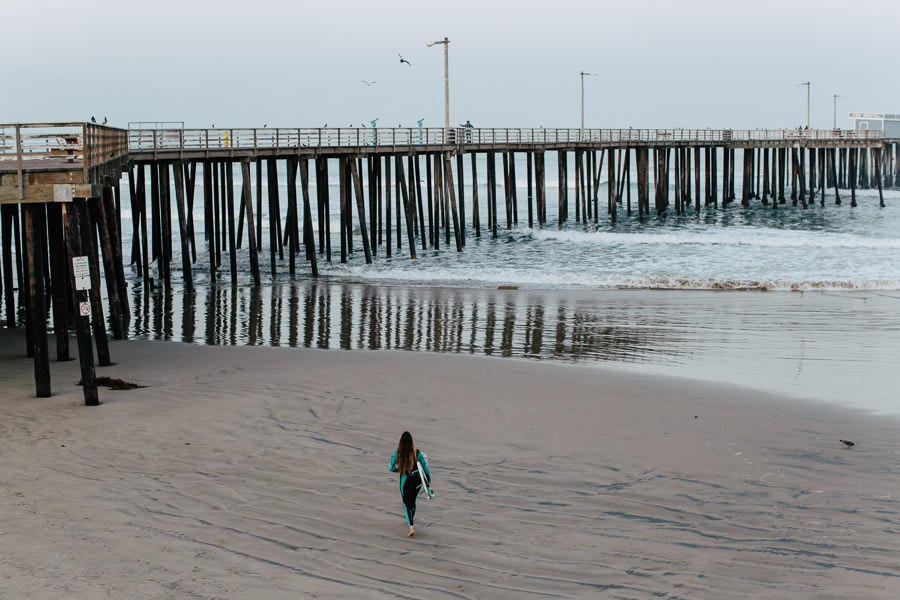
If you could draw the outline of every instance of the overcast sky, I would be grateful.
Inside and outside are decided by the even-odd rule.
[[[443,47],[426,47],[426,42],[450,38],[450,123],[470,121],[478,127],[579,127],[580,70],[599,74],[584,79],[586,127],[791,128],[806,123],[806,88],[796,84],[811,81],[811,119],[813,128],[831,128],[834,94],[838,94],[838,127],[848,127],[850,111],[900,113],[900,42],[900,2],[885,0],[762,0],[472,1],[244,0],[132,2],[128,0],[12,0],[4,6],[0,42],[0,122],[82,120],[107,115],[112,125],[126,127],[129,121],[184,121],[187,127],[358,126],[378,117],[378,126],[443,126]],[[398,52],[412,64],[401,64]]]

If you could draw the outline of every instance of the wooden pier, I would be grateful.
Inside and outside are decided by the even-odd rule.
[[[130,265],[146,286],[171,286],[171,265],[178,243],[183,284],[192,288],[199,244],[204,244],[211,284],[238,284],[237,254],[247,252],[253,282],[262,282],[260,254],[274,279],[278,264],[286,260],[290,274],[296,276],[298,260],[306,261],[310,275],[318,275],[318,261],[346,260],[361,249],[366,261],[403,254],[415,259],[417,250],[464,250],[467,234],[498,236],[498,228],[563,226],[570,221],[583,224],[723,208],[735,201],[776,209],[789,200],[804,207],[842,201],[839,190],[849,190],[850,206],[856,206],[856,189],[877,186],[883,207],[882,187],[900,185],[900,140],[885,140],[879,130],[498,129],[355,128],[347,129],[199,129],[163,128],[122,130],[90,123],[0,124],[0,210],[2,303],[9,327],[17,326],[20,311],[26,324],[29,356],[34,356],[37,396],[50,395],[48,313],[55,331],[77,330],[84,382],[93,381],[91,325],[100,365],[110,364],[107,327],[114,338],[124,338],[130,313],[124,267]],[[558,180],[557,221],[548,224],[546,169],[547,153],[555,154]],[[127,177],[132,247],[123,249],[121,177]],[[516,156],[526,158],[526,190],[517,187]],[[57,360],[69,360],[68,336],[56,336]],[[203,202],[202,241],[194,220],[196,202]],[[75,256],[87,265],[87,278],[76,279]],[[85,384],[85,403],[96,404],[96,388]],[[287,198],[279,197],[279,171],[287,176]],[[332,199],[328,179],[337,170],[338,196]],[[105,286],[109,314],[104,316],[100,285]],[[331,214],[340,215],[338,231],[333,233]],[[478,199],[479,184],[486,183],[486,198]],[[485,164],[484,182],[479,180],[478,162]],[[262,240],[264,213],[269,237]],[[334,233],[339,240],[339,250],[332,248]],[[734,189],[739,168],[741,189]],[[605,187],[605,207],[599,196]]]

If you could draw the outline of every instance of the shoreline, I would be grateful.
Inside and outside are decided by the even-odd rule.
[[[481,289],[320,281],[270,285],[255,291],[196,287],[190,295],[179,289],[146,297],[133,289],[133,316],[129,336],[215,345],[267,345],[351,350],[392,349],[501,356],[614,367],[735,383],[800,398],[818,399],[887,414],[900,414],[892,392],[896,385],[892,365],[900,362],[900,346],[890,331],[900,328],[896,295],[862,291],[842,292],[759,293],[728,290],[589,290]]]
[[[138,340],[111,343],[114,365],[96,372],[149,386],[119,393],[100,388],[101,407],[83,407],[76,361],[52,365],[55,395],[35,400],[30,360],[9,360],[18,332],[0,333],[4,420],[0,433],[5,466],[0,489],[0,529],[5,548],[0,574],[10,595],[25,597],[164,597],[293,598],[302,593],[327,598],[355,596],[461,598],[595,597],[611,590],[626,598],[666,594],[708,599],[731,595],[808,598],[888,598],[899,580],[894,561],[900,499],[895,497],[899,423],[856,411],[723,385],[542,361],[487,361],[483,357],[421,352],[318,351],[314,349],[201,345]],[[395,476],[386,470],[390,454],[402,429],[409,429],[429,458],[437,494],[432,502],[419,501],[415,537],[408,540]],[[845,449],[838,438],[856,440],[854,449]]]

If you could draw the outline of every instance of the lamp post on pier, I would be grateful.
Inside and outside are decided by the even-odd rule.
[[[810,93],[811,81],[801,83],[797,84],[797,87],[807,86],[807,125],[806,127],[808,131],[810,128]]]
[[[581,130],[584,130],[584,76],[596,76],[599,74],[581,71],[580,74],[581,83],[581,87],[580,122],[580,126]]]
[[[448,133],[450,128],[449,111],[449,40],[446,36],[443,40],[427,43],[426,46],[431,47],[437,44],[443,44],[444,48],[444,109],[445,137]]]
[[[834,101],[833,108],[833,129],[837,130],[836,121],[836,109],[837,99],[842,97],[834,93],[833,98],[833,103]]]

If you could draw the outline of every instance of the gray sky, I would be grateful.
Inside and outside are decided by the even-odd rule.
[[[900,79],[897,75],[900,2],[885,0],[753,0],[483,1],[385,1],[157,0],[151,3],[126,0],[15,0],[5,5],[0,40],[0,122],[81,120],[108,115],[112,125],[126,126],[129,121],[184,121],[187,127],[335,126],[361,125],[378,116],[378,127],[443,124],[443,47],[426,48],[426,42],[450,37],[451,124],[471,120],[478,127],[579,127],[580,70],[600,74],[585,78],[586,127],[782,128],[806,124],[806,89],[795,84],[811,80],[812,127],[831,128],[834,93],[838,95],[838,126],[849,127],[848,111],[900,113]],[[413,64],[400,64],[398,52]]]

